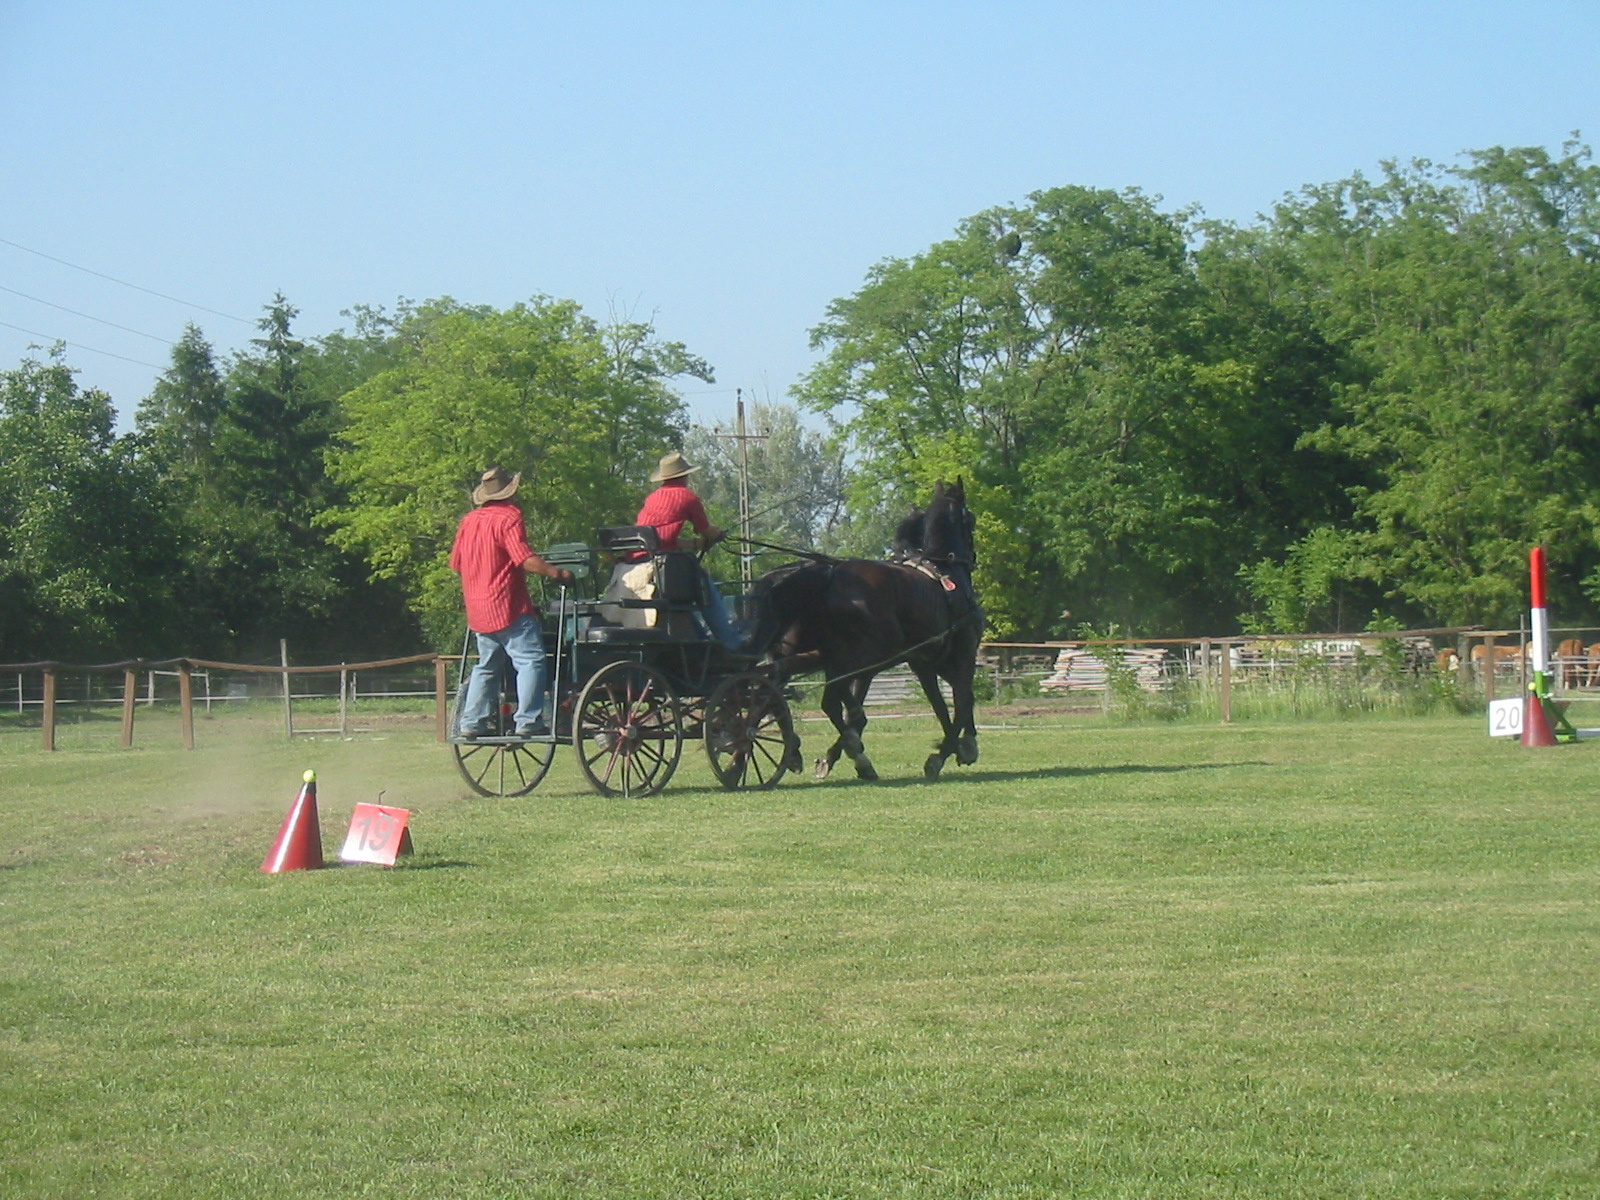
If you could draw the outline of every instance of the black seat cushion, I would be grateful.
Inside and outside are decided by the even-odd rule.
[[[620,644],[635,644],[649,642],[660,642],[673,640],[665,629],[658,627],[634,628],[611,625],[605,626],[592,626],[583,634],[584,642],[609,645]]]

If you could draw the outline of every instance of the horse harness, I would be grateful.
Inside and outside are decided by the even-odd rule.
[[[962,581],[948,571],[941,568],[941,563],[914,548],[897,550],[889,561],[916,571],[940,586],[945,594],[954,618],[968,617],[980,610],[969,582],[964,586]],[[943,557],[947,565],[974,565],[951,555]],[[953,619],[952,628],[960,622]]]

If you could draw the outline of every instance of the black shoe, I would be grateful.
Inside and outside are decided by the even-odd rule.
[[[518,726],[514,735],[519,738],[545,738],[550,736],[550,732],[546,722],[538,721],[534,723]]]
[[[461,730],[458,736],[462,739],[471,741],[489,737],[497,736],[497,730],[490,724],[486,722],[481,722],[470,729]]]

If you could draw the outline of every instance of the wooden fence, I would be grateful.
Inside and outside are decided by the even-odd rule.
[[[140,704],[139,685],[141,676],[146,677],[148,693],[154,693],[153,677],[159,673],[175,675],[177,682],[180,732],[185,749],[194,749],[195,673],[217,671],[277,677],[283,706],[286,736],[349,732],[348,715],[349,680],[357,673],[425,663],[432,665],[436,734],[441,741],[446,738],[449,691],[446,665],[454,659],[434,653],[359,663],[313,666],[244,664],[185,658],[154,661],[138,659],[106,664],[74,665],[51,661],[0,665],[0,672],[19,675],[18,705],[24,704],[21,677],[36,675],[40,678],[41,747],[46,751],[55,751],[60,678],[65,673],[121,675],[121,745],[126,748],[134,745],[135,717]],[[296,729],[294,721],[294,700],[291,678],[317,675],[339,675],[338,729]]]
[[[1479,692],[1487,703],[1500,694],[1519,695],[1529,683],[1529,633],[1525,630],[1498,630],[1467,626],[1349,634],[1246,635],[1193,639],[1091,639],[1025,643],[985,643],[980,650],[980,669],[990,676],[996,696],[1005,686],[1034,685],[1047,694],[1090,697],[1108,704],[1113,671],[1121,671],[1134,685],[1153,692],[1168,689],[1180,675],[1216,695],[1222,723],[1232,722],[1235,685],[1287,675],[1311,660],[1337,671],[1380,653],[1383,642],[1399,641],[1404,664],[1415,673],[1438,672],[1453,674],[1463,694]],[[1551,681],[1569,696],[1600,685],[1600,641],[1589,642],[1578,655],[1555,654],[1557,643],[1600,638],[1600,629],[1551,629]]]
[[[1476,689],[1486,701],[1525,689],[1528,681],[1528,636],[1524,630],[1491,630],[1474,626],[1359,634],[1273,635],[1170,639],[1096,639],[1026,643],[992,642],[981,645],[979,669],[992,680],[997,697],[1005,686],[1037,689],[1036,694],[1109,696],[1111,663],[1119,663],[1136,685],[1159,691],[1178,673],[1216,694],[1222,722],[1231,722],[1234,684],[1270,676],[1310,657],[1333,666],[1356,661],[1388,639],[1400,639],[1415,670],[1453,671],[1463,690]],[[349,732],[348,703],[355,674],[423,664],[431,665],[432,689],[405,694],[432,698],[437,738],[446,740],[450,693],[449,667],[460,657],[429,654],[336,665],[288,666],[286,647],[280,665],[244,664],[197,659],[135,660],[85,666],[49,661],[0,665],[0,674],[18,675],[17,704],[24,706],[23,678],[37,676],[38,686],[26,704],[40,708],[41,748],[55,750],[60,678],[67,673],[121,676],[121,745],[133,746],[140,677],[146,678],[146,703],[154,700],[154,678],[160,674],[176,676],[181,737],[185,748],[194,748],[195,676],[200,673],[206,684],[205,706],[223,701],[209,692],[209,671],[274,677],[283,703],[285,736]],[[293,677],[339,676],[337,728],[295,728]],[[1596,640],[1579,657],[1552,655],[1552,676],[1558,687],[1600,687],[1600,640]],[[921,703],[920,691],[907,671],[890,671],[869,692],[869,704]],[[1600,638],[1600,630],[1552,629],[1552,642],[1567,642],[1574,633]]]

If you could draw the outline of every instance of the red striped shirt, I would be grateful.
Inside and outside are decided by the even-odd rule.
[[[684,524],[690,524],[697,533],[703,534],[711,527],[701,501],[682,479],[665,482],[647,496],[636,518],[635,525],[650,525],[656,529],[660,550],[677,550],[679,534]]]
[[[459,523],[449,561],[450,568],[460,574],[468,626],[475,632],[492,633],[508,627],[518,616],[537,611],[530,598],[522,565],[534,553],[527,543],[521,510],[509,501],[492,501],[466,514]]]

